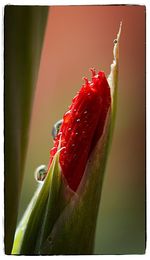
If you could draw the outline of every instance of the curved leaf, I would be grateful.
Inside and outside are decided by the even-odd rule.
[[[5,236],[4,240],[5,244],[5,252],[10,255],[15,230],[18,212],[18,207],[22,181],[25,158],[28,140],[28,132],[33,95],[37,76],[44,33],[47,17],[48,9],[47,7],[27,6],[13,6],[9,5],[5,7],[4,22],[5,29],[4,34],[4,42],[5,46],[4,53],[4,73],[5,87],[4,91],[5,117],[5,123],[4,121],[5,128],[4,132],[5,136],[5,142],[4,146],[5,154],[5,222]]]
[[[38,233],[40,232],[40,228],[43,222],[43,216],[47,206],[49,194],[50,191],[54,197],[57,193],[56,189],[55,188],[59,189],[60,182],[61,176],[58,161],[59,156],[59,152],[57,152],[56,156],[55,156],[48,173],[43,183],[39,185],[39,186],[32,199],[19,225],[16,231],[12,252],[12,254],[33,254],[35,250],[35,245],[36,247]],[[51,208],[55,207],[54,206],[55,201],[56,202],[52,196],[51,199]],[[55,191],[52,193],[53,189]]]

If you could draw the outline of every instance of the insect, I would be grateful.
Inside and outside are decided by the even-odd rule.
[[[44,178],[45,179],[47,172],[47,166],[45,165],[41,165],[38,167],[37,168],[35,171],[35,178],[37,181],[38,182],[43,182]]]
[[[54,124],[54,125],[52,129],[52,136],[54,140],[59,131],[63,121],[62,119],[58,121]]]

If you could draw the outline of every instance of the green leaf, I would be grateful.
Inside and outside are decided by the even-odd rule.
[[[57,152],[54,158],[50,168],[44,181],[38,188],[33,197],[20,223],[16,231],[13,247],[12,252],[12,254],[32,254],[35,252],[35,248],[37,241],[37,237],[40,232],[40,238],[41,236],[41,228],[43,221],[43,217],[45,213],[48,204],[51,203],[50,205],[52,210],[51,215],[50,222],[49,222],[51,225],[52,217],[54,214],[55,216],[55,212],[53,212],[54,204],[55,202],[56,204],[55,197],[56,193],[57,195],[57,189],[59,190],[60,183],[61,177],[58,160],[60,151],[58,152]],[[49,198],[49,193],[51,194],[50,199]]]
[[[13,6],[9,5],[5,7],[4,20],[4,48],[4,73],[5,87],[4,91],[5,115],[5,128],[4,132],[5,136],[5,142],[4,146],[5,152],[5,228],[5,250],[6,254],[10,254],[15,230],[18,212],[18,207],[23,176],[25,158],[28,140],[28,133],[34,90],[37,78],[40,57],[44,34],[48,11],[48,7],[26,6]]]

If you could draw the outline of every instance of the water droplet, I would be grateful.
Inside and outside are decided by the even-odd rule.
[[[84,114],[87,114],[87,110],[86,111],[85,109]]]
[[[97,91],[96,87],[95,89],[94,86],[91,86],[91,88],[92,92],[96,93]],[[93,85],[94,85],[94,84],[93,83]]]
[[[71,131],[71,128],[68,128],[68,131]]]
[[[72,146],[73,147],[76,145],[73,143]]]
[[[35,172],[35,178],[38,182],[42,182],[45,178],[47,174],[47,170],[48,170],[46,166],[44,165],[42,165],[38,167]]]
[[[115,44],[117,44],[117,39],[116,39],[112,42]]]
[[[63,120],[62,119],[58,121],[54,124],[54,125],[52,129],[52,134],[54,140],[55,138],[59,132],[60,128],[62,124]]]
[[[80,122],[80,119],[79,118],[75,121]]]
[[[70,111],[66,112],[63,118],[64,119],[64,123],[68,123],[69,120],[71,116],[71,111],[69,110]]]
[[[80,133],[77,132],[74,134],[78,135]]]

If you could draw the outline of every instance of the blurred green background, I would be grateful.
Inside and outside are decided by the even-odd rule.
[[[34,176],[34,169],[41,164],[48,164],[49,158],[49,151],[53,144],[51,133],[52,126],[56,121],[60,119],[70,104],[73,97],[79,89],[82,83],[82,76],[91,77],[89,70],[90,67],[95,67],[97,71],[102,69],[108,76],[113,57],[112,53],[113,43],[119,28],[120,21],[123,22],[120,44],[118,106],[115,130],[112,146],[106,170],[96,232],[95,249],[95,254],[120,254],[143,253],[145,248],[145,10],[145,6],[125,6],[69,6],[59,7],[52,6],[49,12],[41,58],[40,66],[34,99],[30,130],[29,141],[25,168],[25,172],[20,204],[19,216],[19,220],[28,204],[37,186]]]

